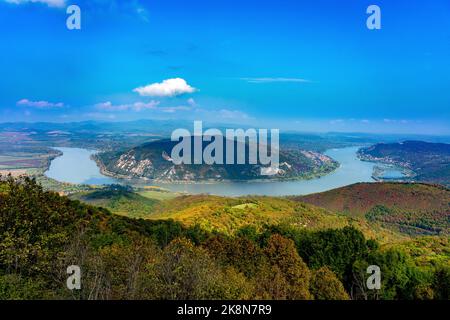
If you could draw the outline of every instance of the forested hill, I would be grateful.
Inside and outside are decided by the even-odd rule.
[[[241,147],[245,152],[245,164],[237,164],[237,144],[235,140],[234,149],[235,164],[226,164],[226,149],[221,160],[223,164],[186,164],[174,164],[171,154],[173,149],[178,142],[165,139],[143,144],[133,148],[121,151],[107,152],[99,154],[96,159],[104,174],[112,176],[134,178],[145,178],[163,181],[193,181],[216,180],[241,180],[264,179],[278,179],[309,178],[324,175],[331,172],[338,167],[338,163],[332,159],[318,152],[295,149],[282,149],[279,153],[279,168],[270,175],[261,174],[266,169],[270,169],[270,164],[251,164],[249,160],[249,148],[248,143]],[[192,148],[190,156],[193,163],[194,155],[194,148]],[[224,137],[221,141],[225,147],[228,141]],[[203,142],[204,151],[210,142]],[[193,147],[193,136],[191,138]]]
[[[312,231],[289,225],[268,225],[260,230],[244,226],[233,236],[207,232],[197,225],[187,227],[171,220],[151,221],[116,216],[103,209],[80,203],[51,192],[45,192],[32,180],[25,178],[18,180],[8,178],[0,182],[0,299],[350,299],[449,299],[450,269],[446,260],[434,259],[433,264],[422,258],[419,265],[417,258],[410,253],[411,248],[419,246],[417,242],[384,248],[372,240],[366,240],[363,234],[353,227]],[[382,270],[382,290],[376,292],[364,290],[366,267],[376,263]],[[82,271],[82,286],[80,291],[71,291],[66,288],[67,270],[68,265],[79,265]],[[436,240],[430,239],[425,243],[429,244]]]
[[[359,156],[364,160],[373,161],[377,161],[389,164],[393,164],[410,170],[414,173],[413,180],[418,181],[439,183],[446,185],[450,185],[450,144],[442,143],[432,143],[420,141],[407,141],[399,143],[379,143],[367,148],[364,148],[359,151]]]
[[[404,233],[413,234],[450,234],[450,189],[443,186],[417,183],[360,183],[324,192],[290,198],[294,200],[304,202],[354,217],[364,217],[371,221],[380,221],[385,226],[392,227]]]

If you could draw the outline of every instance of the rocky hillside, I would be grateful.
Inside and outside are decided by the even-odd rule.
[[[248,164],[248,145],[245,146],[247,156],[245,164],[232,165],[222,164],[209,165],[205,164],[185,164],[175,165],[170,156],[173,148],[178,142],[167,140],[160,140],[144,144],[125,151],[103,153],[98,155],[96,159],[104,174],[117,177],[153,179],[161,181],[191,181],[214,180],[240,180],[263,179],[284,179],[309,178],[326,174],[332,171],[338,167],[338,163],[326,156],[316,152],[301,150],[285,149],[280,151],[280,162],[279,169],[272,175],[261,174],[272,169],[260,164]],[[207,146],[203,144],[203,149]]]

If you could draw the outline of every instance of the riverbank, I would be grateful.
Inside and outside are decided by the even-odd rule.
[[[348,147],[328,150],[325,154],[339,162],[340,166],[330,173],[317,178],[307,180],[281,181],[268,180],[264,182],[260,181],[247,181],[243,182],[231,181],[224,181],[196,182],[188,184],[184,183],[165,183],[153,181],[118,179],[105,175],[94,159],[95,152],[82,149],[68,148],[62,157],[55,159],[57,166],[52,166],[46,174],[59,181],[75,183],[92,184],[98,185],[119,183],[142,187],[150,185],[165,188],[173,192],[179,192],[191,194],[211,194],[223,196],[233,196],[258,195],[275,196],[298,195],[325,191],[359,182],[374,182],[372,176],[374,164],[361,161],[357,158],[356,153],[359,147]]]
[[[380,182],[409,182],[413,179],[416,174],[412,171],[407,163],[399,162],[395,162],[388,158],[375,158],[368,155],[363,152],[363,149],[359,149],[357,152],[357,156],[360,161],[368,162],[375,164],[373,171],[372,177],[375,181]]]
[[[308,175],[293,177],[280,177],[256,179],[239,180],[221,179],[186,180],[174,180],[152,179],[144,177],[135,178],[130,176],[123,175],[109,171],[96,154],[92,154],[91,159],[95,162],[99,169],[101,174],[119,180],[123,180],[128,182],[140,184],[139,182],[144,183],[153,182],[151,183],[172,184],[203,184],[226,183],[239,183],[258,182],[262,183],[290,181],[298,181],[318,179],[334,172],[340,167],[340,163],[330,158],[333,164],[318,172],[314,172]]]

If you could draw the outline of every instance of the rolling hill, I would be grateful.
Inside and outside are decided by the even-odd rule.
[[[348,216],[310,204],[289,199],[273,197],[250,196],[237,198],[230,198],[207,195],[192,195],[162,194],[148,191],[112,190],[80,192],[71,196],[71,198],[107,209],[116,214],[149,220],[173,220],[189,227],[199,226],[204,230],[231,235],[235,234],[245,227],[249,227],[260,230],[269,225],[282,225],[299,230],[320,230],[330,228],[339,228],[351,225],[361,230],[367,238],[375,239],[382,243],[396,242],[409,239],[409,235],[397,230],[391,230],[384,227],[377,221],[367,219],[363,216]]]
[[[126,216],[133,218],[140,218],[148,216],[153,211],[155,207],[160,201],[157,199],[140,195],[125,187],[119,186],[111,186],[98,190],[81,192],[71,195],[70,198],[74,200],[78,200],[95,206],[107,208],[107,209],[116,214]]]
[[[114,190],[107,189],[81,192],[70,197],[94,205],[103,207],[119,215],[150,220],[173,220],[190,227],[197,225],[208,231],[232,235],[244,227],[253,227],[259,230],[268,225],[288,225],[297,229],[316,230],[354,225],[368,237],[386,243],[404,240],[414,237],[425,235],[449,236],[450,232],[450,192],[447,188],[436,185],[404,183],[361,183],[317,194],[284,198],[255,196],[232,198],[207,195],[184,195],[152,191]]]
[[[232,234],[244,226],[253,226],[259,229],[264,225],[279,224],[288,224],[295,227],[307,229],[316,229],[325,228],[333,225],[337,227],[347,225],[347,220],[343,217],[336,216],[325,210],[305,204],[278,198],[262,197],[225,198],[214,196],[201,195],[197,196],[183,196],[161,203],[157,206],[155,212],[149,217],[152,219],[172,219],[179,221],[188,226],[196,224],[200,225],[204,230],[220,232],[227,234]]]
[[[334,212],[339,212],[352,217],[364,217],[369,221],[378,221],[383,225],[411,235],[420,234],[450,234],[450,189],[437,185],[405,183],[362,183],[349,186],[311,195],[292,197],[292,200],[304,202],[328,209]]]

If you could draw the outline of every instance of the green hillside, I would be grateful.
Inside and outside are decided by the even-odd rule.
[[[152,213],[155,207],[160,201],[156,199],[149,198],[134,192],[126,188],[118,186],[114,186],[99,190],[77,193],[71,196],[72,199],[77,200],[100,207],[106,208],[116,214],[127,216],[134,218],[140,218],[145,217]]]
[[[151,215],[150,219],[165,219],[170,218],[188,225],[198,224],[204,229],[210,231],[216,231],[228,234],[232,234],[242,227],[249,225],[254,226],[259,229],[264,225],[273,224],[288,224],[299,228],[312,229],[325,228],[331,226],[342,227],[348,224],[346,218],[331,214],[325,210],[313,207],[309,205],[297,203],[278,198],[262,197],[245,197],[236,199],[210,196],[183,196],[162,203],[158,206],[156,211]]]
[[[370,221],[363,217],[350,217],[308,204],[283,198],[255,196],[251,197],[229,198],[207,195],[183,195],[146,191],[114,190],[106,189],[73,194],[71,198],[102,207],[107,209],[114,213],[134,218],[142,218],[150,220],[173,220],[188,226],[199,226],[206,231],[234,235],[242,228],[249,227],[261,230],[268,225],[286,225],[299,230],[317,230],[329,228],[338,228],[353,225],[363,232],[367,238],[375,239],[381,243],[386,243],[408,239],[408,235],[397,230],[389,230],[376,221]]]

